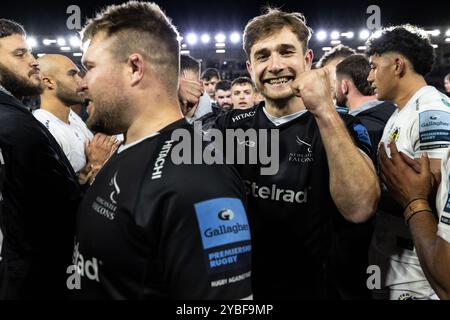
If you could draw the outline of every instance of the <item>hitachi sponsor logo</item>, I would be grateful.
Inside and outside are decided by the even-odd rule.
[[[76,243],[74,250],[73,259],[72,263],[76,266],[76,270],[78,274],[82,277],[86,276],[88,279],[93,280],[99,282],[99,277],[98,262],[96,258],[94,257],[90,260],[86,260],[83,256],[79,251],[79,243]]]
[[[246,118],[251,117],[255,115],[255,111],[251,111],[249,112],[245,112],[247,113],[240,114],[232,118],[232,122],[234,123],[235,122]]]
[[[152,174],[152,180],[161,178],[162,176],[162,170],[164,167],[167,155],[168,155],[174,141],[175,140],[166,140],[160,152],[156,161],[155,162]]]
[[[247,194],[249,194],[256,198],[267,199],[292,203],[297,203],[301,204],[303,203],[307,203],[307,199],[308,189],[306,188],[302,191],[297,191],[286,189],[280,189],[273,183],[271,187],[263,186],[259,186],[254,182],[244,180],[247,188]]]
[[[231,233],[235,234],[240,232],[249,230],[249,225],[247,224],[244,225],[239,223],[234,224],[236,225],[228,226],[222,225],[216,228],[208,228],[204,231],[204,235],[207,237],[213,237]]]

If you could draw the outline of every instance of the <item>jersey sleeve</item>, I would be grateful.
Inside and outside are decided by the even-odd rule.
[[[207,166],[191,166],[183,168],[190,171],[191,179],[187,176],[181,179],[183,186],[176,192],[172,193],[170,200],[166,202],[168,213],[163,222],[163,241],[165,245],[164,265],[168,267],[164,275],[169,285],[170,297],[178,299],[211,299],[215,300],[230,299],[245,299],[251,297],[251,255],[250,230],[244,203],[244,190],[240,181],[226,170],[217,166],[202,170]],[[193,183],[193,176],[204,183]]]
[[[411,133],[411,140],[415,158],[419,158],[425,152],[427,152],[429,158],[439,159],[443,158],[450,143],[450,105],[443,97],[441,100],[435,99],[421,106],[414,121]]]

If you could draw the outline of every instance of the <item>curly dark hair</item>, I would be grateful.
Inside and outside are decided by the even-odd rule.
[[[381,55],[387,52],[396,52],[401,54],[410,61],[415,71],[422,76],[426,76],[432,69],[436,57],[435,52],[429,37],[425,31],[419,27],[408,24],[395,26],[382,29],[380,33],[376,33],[367,40],[366,47],[366,53],[368,56],[377,55]]]

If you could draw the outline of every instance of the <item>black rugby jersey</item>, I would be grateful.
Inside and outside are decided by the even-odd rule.
[[[38,121],[34,118],[29,110],[15,98],[0,91],[0,148],[4,159],[3,208],[0,217],[0,229],[4,236],[0,254],[2,258],[0,262],[0,299],[62,299],[66,290],[66,270],[70,262],[75,223],[75,214],[82,196],[82,191],[70,163],[51,133]]]
[[[329,173],[326,154],[317,124],[312,114],[306,111],[296,118],[286,123],[276,126],[267,118],[262,104],[251,109],[243,110],[234,110],[217,119],[215,127],[223,131],[227,129],[279,129],[279,171],[273,175],[262,175],[260,171],[261,164],[235,165],[247,186],[249,220],[252,233],[252,276],[254,299],[269,298],[289,299],[308,298],[324,298],[331,297],[327,290],[330,285],[327,259],[332,241],[333,225],[344,219],[338,211],[331,197],[329,189]],[[366,129],[353,117],[346,115],[341,116],[358,147],[371,156],[371,145]],[[237,145],[245,145],[246,153],[251,148],[260,147],[259,142],[248,140],[244,141],[236,141]],[[268,138],[267,150],[271,150],[270,138]]]
[[[74,255],[73,261],[80,279],[80,289],[74,286],[72,291],[75,297],[87,299],[95,298],[106,299],[241,299],[251,296],[250,269],[251,243],[249,226],[244,205],[245,192],[243,184],[234,168],[226,165],[184,164],[176,165],[172,160],[172,153],[179,145],[172,138],[172,132],[182,129],[194,138],[194,132],[192,127],[183,119],[173,123],[155,135],[121,149],[102,168],[83,200],[78,213]]]

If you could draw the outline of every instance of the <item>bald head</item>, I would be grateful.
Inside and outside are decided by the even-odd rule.
[[[73,61],[64,55],[54,54],[46,54],[38,59],[39,63],[44,86],[44,92],[43,96],[50,96],[58,98],[63,103],[68,106],[82,103],[84,100],[83,94],[79,90],[79,85],[81,81],[80,70]]]

